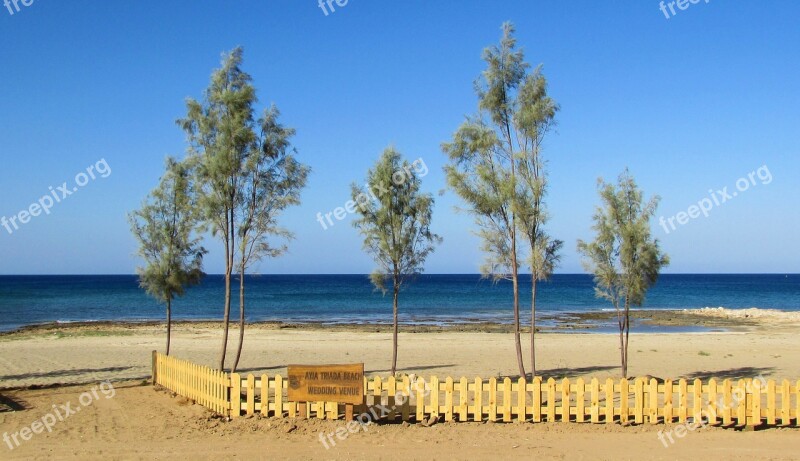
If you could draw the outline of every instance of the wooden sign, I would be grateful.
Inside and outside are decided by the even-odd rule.
[[[288,400],[295,402],[315,402],[319,401],[334,402],[357,405],[364,404],[364,363],[359,364],[310,366],[306,365],[288,365]]]

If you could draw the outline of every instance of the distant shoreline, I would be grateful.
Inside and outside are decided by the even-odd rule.
[[[706,308],[702,309],[654,309],[632,310],[633,333],[670,333],[740,331],[747,331],[764,326],[773,326],[788,323],[800,323],[800,312],[786,312],[768,309],[740,309]],[[616,313],[612,310],[605,311],[542,313],[541,323],[537,323],[537,332],[550,333],[612,333],[616,331]],[[43,334],[59,332],[111,331],[163,329],[167,323],[162,320],[104,320],[98,321],[53,322],[24,326],[0,333],[0,337],[23,334]],[[391,322],[345,322],[320,320],[316,321],[256,321],[247,323],[248,328],[258,330],[342,331],[365,332],[391,332]],[[451,322],[421,322],[401,323],[400,330],[407,333],[456,332],[509,333],[513,331],[510,323],[462,319]],[[211,319],[185,320],[173,320],[174,329],[222,328],[222,321]],[[523,331],[530,332],[529,325],[523,325]]]

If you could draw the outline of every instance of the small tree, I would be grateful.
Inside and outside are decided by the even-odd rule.
[[[517,48],[513,25],[505,22],[500,45],[484,49],[483,58],[488,66],[475,86],[479,102],[479,114],[467,120],[454,134],[452,142],[443,144],[443,150],[451,162],[445,169],[449,186],[466,202],[477,223],[486,259],[481,269],[482,274],[496,281],[507,280],[512,282],[515,348],[520,377],[526,376],[521,344],[519,284],[519,271],[522,264],[520,237],[522,232],[528,234],[536,251],[550,250],[553,255],[544,255],[553,266],[557,247],[547,243],[547,236],[542,232],[544,184],[540,168],[539,149],[541,140],[551,123],[557,108],[539,86],[544,81],[539,79],[539,73],[528,77],[527,70],[530,66],[524,60],[524,53]],[[533,277],[542,277],[548,268],[532,259],[538,274]]]
[[[137,269],[141,286],[150,295],[166,305],[167,328],[166,355],[170,353],[171,336],[172,302],[175,297],[183,296],[185,288],[200,283],[204,275],[202,271],[202,261],[205,250],[199,246],[199,239],[192,236],[196,223],[195,205],[192,199],[192,190],[191,175],[185,165],[168,157],[165,175],[161,179],[159,186],[150,195],[140,210],[132,212],[129,216],[132,231],[139,244],[138,254],[145,260],[145,266]]]
[[[400,290],[415,276],[423,271],[424,261],[442,239],[431,231],[430,226],[434,200],[432,194],[423,194],[420,190],[421,182],[414,169],[407,161],[403,161],[400,154],[392,148],[387,148],[367,177],[367,191],[354,184],[352,188],[353,205],[360,216],[354,223],[364,238],[364,248],[374,259],[379,266],[370,276],[373,285],[385,294],[390,281],[393,294],[393,342],[392,375],[396,372],[398,344],[398,303]],[[371,191],[378,191],[377,196]]]
[[[305,187],[310,168],[298,162],[293,155],[290,139],[295,133],[294,129],[284,127],[278,120],[280,113],[274,106],[267,110],[259,121],[260,135],[252,151],[248,153],[243,170],[243,179],[241,183],[243,199],[238,214],[242,219],[239,229],[238,248],[239,261],[236,268],[239,274],[240,294],[239,340],[235,359],[231,371],[236,372],[242,352],[245,324],[245,276],[249,268],[266,257],[278,257],[288,249],[285,244],[274,245],[269,239],[277,237],[291,240],[293,234],[278,226],[277,219],[281,212],[290,206],[300,204],[300,191]]]
[[[537,290],[538,282],[549,280],[560,259],[559,253],[564,241],[553,239],[547,234],[545,227],[549,218],[544,201],[548,184],[545,161],[542,156],[542,146],[545,136],[555,124],[555,115],[560,107],[547,95],[547,83],[539,65],[534,73],[527,76],[519,90],[518,99],[518,110],[514,117],[520,148],[520,154],[517,158],[522,198],[518,202],[519,207],[518,214],[520,227],[529,244],[529,265],[531,269],[531,317],[530,348],[531,370],[532,376],[536,375],[536,362],[535,341]]]
[[[187,134],[189,156],[197,179],[198,205],[204,228],[223,242],[225,263],[225,293],[223,315],[223,335],[218,369],[223,371],[226,357],[230,320],[232,275],[236,267],[238,246],[240,211],[244,200],[241,186],[247,155],[252,151],[257,139],[254,127],[254,105],[257,100],[251,77],[241,69],[243,49],[237,48],[223,56],[222,67],[214,71],[202,102],[192,99],[187,100],[187,117],[177,121]]]
[[[578,241],[578,249],[586,258],[584,264],[588,271],[594,274],[595,292],[597,297],[611,302],[615,309],[618,320],[621,364],[623,377],[627,377],[628,365],[628,349],[630,325],[630,307],[643,305],[647,290],[656,282],[661,269],[669,264],[669,257],[660,251],[658,240],[652,238],[650,220],[655,214],[659,200],[656,196],[645,203],[642,192],[626,169],[615,185],[599,181],[599,190],[602,206],[598,207],[594,216],[596,236],[593,242]]]

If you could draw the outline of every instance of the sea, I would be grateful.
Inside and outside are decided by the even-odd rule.
[[[142,291],[135,275],[49,275],[45,276],[0,276],[0,331],[10,331],[24,326],[48,323],[115,321],[135,322],[165,320],[165,308]],[[354,324],[389,324],[392,319],[392,296],[375,290],[366,275],[246,275],[247,320],[295,323]],[[800,311],[800,274],[665,274],[648,293],[643,309],[691,309],[709,307],[775,309],[789,311]],[[507,281],[493,282],[475,274],[447,275],[422,274],[410,283],[400,294],[400,321],[404,324],[439,325],[492,322],[511,323],[513,319],[511,283]],[[537,311],[544,327],[569,314],[613,309],[609,303],[595,297],[592,276],[584,274],[557,274],[551,281],[540,283],[537,300]],[[201,285],[189,289],[184,297],[173,302],[173,320],[221,320],[224,300],[224,278],[220,275],[207,275]],[[521,306],[523,323],[530,322],[530,278],[522,275]],[[236,281],[231,318],[238,318],[238,281]],[[597,331],[613,331],[614,324],[597,324]],[[681,331],[693,331],[692,327],[682,327]]]

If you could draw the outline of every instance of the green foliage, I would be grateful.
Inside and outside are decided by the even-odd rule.
[[[669,257],[661,252],[658,240],[652,238],[650,220],[655,214],[659,200],[656,196],[645,203],[643,193],[638,187],[627,169],[620,176],[616,185],[599,181],[598,187],[602,205],[597,208],[594,217],[595,240],[591,242],[578,241],[578,251],[585,256],[584,265],[594,276],[596,297],[610,301],[617,313],[620,336],[620,347],[623,376],[627,376],[628,354],[628,339],[630,328],[630,306],[640,306],[644,303],[647,290],[656,282],[661,269],[669,265]]]
[[[290,141],[295,133],[294,129],[284,127],[278,120],[281,112],[273,105],[264,112],[263,117],[258,121],[260,132],[257,142],[245,157],[240,191],[242,198],[238,215],[242,217],[241,223],[238,229],[240,258],[237,270],[243,273],[249,266],[265,257],[278,257],[288,249],[285,244],[270,244],[269,237],[291,238],[292,234],[278,225],[277,219],[281,212],[290,206],[300,204],[300,193],[306,184],[310,168],[296,160]]]
[[[587,270],[594,274],[596,297],[610,301],[615,307],[626,306],[641,306],[644,302],[647,290],[656,282],[661,269],[669,264],[669,258],[661,252],[658,240],[651,237],[650,219],[655,215],[659,199],[655,196],[645,203],[643,194],[627,170],[619,178],[617,185],[599,181],[599,189],[602,205],[597,208],[594,216],[596,237],[593,242],[579,241],[578,250],[586,257],[584,264]]]
[[[547,178],[541,152],[543,139],[553,126],[559,107],[547,94],[547,83],[539,66],[531,74],[522,50],[517,48],[513,25],[505,22],[500,44],[486,49],[482,55],[487,67],[475,85],[479,101],[479,114],[467,119],[455,133],[451,142],[442,145],[451,162],[445,168],[449,186],[466,202],[468,211],[475,217],[485,261],[481,268],[482,274],[495,280],[507,279],[512,281],[514,292],[515,331],[521,374],[524,375],[519,342],[519,300],[518,277],[523,254],[519,244],[519,237],[525,237],[528,244],[527,262],[531,269],[534,284],[532,294],[532,321],[535,326],[536,281],[548,279],[558,263],[563,242],[551,238],[544,229],[548,218],[544,201],[547,189]],[[532,328],[531,345],[533,362],[533,332]]]
[[[169,303],[177,296],[183,296],[186,287],[198,284],[203,277],[202,262],[205,251],[199,244],[199,239],[194,236],[196,221],[195,208],[192,198],[192,183],[190,173],[185,165],[170,158],[167,161],[167,170],[158,187],[150,195],[140,210],[133,212],[129,217],[133,233],[139,244],[139,255],[144,259],[145,265],[137,269],[141,286],[150,295],[162,303]]]
[[[310,169],[296,160],[290,140],[295,130],[283,126],[279,121],[279,110],[273,106],[265,110],[262,117],[256,120],[254,107],[258,101],[251,76],[242,70],[243,48],[237,48],[223,57],[221,68],[214,71],[202,102],[192,99],[187,100],[187,117],[177,121],[186,133],[189,145],[188,153],[198,182],[198,205],[204,229],[220,239],[224,246],[226,273],[223,344],[221,348],[220,370],[224,367],[231,299],[231,276],[234,271],[238,271],[240,286],[240,338],[235,367],[241,352],[244,323],[245,296],[244,274],[265,257],[277,257],[287,250],[286,244],[271,239],[290,239],[292,234],[278,225],[278,216],[288,207],[300,203],[300,191],[305,187]]]
[[[434,200],[432,195],[420,192],[421,181],[412,165],[405,161],[395,149],[387,148],[373,168],[369,170],[365,189],[353,183],[351,190],[358,217],[353,223],[364,238],[364,248],[374,259],[378,265],[370,278],[375,287],[385,292],[388,280],[398,290],[409,280],[423,271],[424,261],[442,239],[430,230]]]

